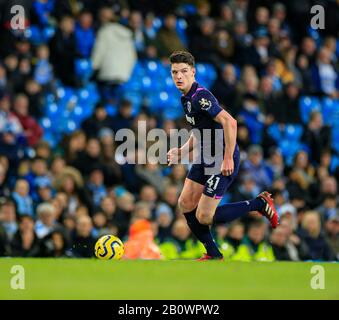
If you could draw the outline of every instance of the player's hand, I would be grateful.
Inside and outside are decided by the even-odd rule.
[[[173,148],[168,151],[167,156],[168,166],[172,165],[173,164],[178,164],[180,159],[181,151],[181,149],[179,148]]]
[[[234,164],[233,157],[229,158],[224,158],[223,163],[222,161],[221,171],[222,175],[227,176],[231,176],[234,171]]]

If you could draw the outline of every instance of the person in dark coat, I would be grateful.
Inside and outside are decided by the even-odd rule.
[[[302,137],[302,141],[307,144],[310,148],[311,152],[310,153],[310,160],[319,164],[321,155],[323,150],[331,148],[331,128],[323,124],[322,113],[315,111],[311,113],[309,122],[307,127]]]
[[[19,229],[12,240],[10,245],[11,249],[11,255],[17,257],[36,257],[40,256],[40,242],[34,230],[34,222],[33,218],[29,215],[20,215]]]
[[[88,118],[84,120],[81,126],[87,137],[97,137],[99,132],[102,128],[112,128],[113,126],[113,118],[107,114],[107,112],[104,105],[103,104],[99,102],[96,106],[93,115]]]
[[[58,28],[55,34],[50,43],[51,61],[54,67],[55,75],[60,78],[64,85],[72,86],[76,86],[78,83],[75,74],[76,42],[74,31],[74,19],[70,16],[64,16],[61,20]]]
[[[88,258],[93,257],[94,253],[94,248],[96,240],[92,235],[92,229],[93,227],[91,218],[88,216],[81,216],[76,223],[76,229],[72,237],[72,241],[71,250],[72,255],[76,257]]]

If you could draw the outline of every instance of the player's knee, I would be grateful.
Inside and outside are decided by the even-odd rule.
[[[189,212],[195,209],[196,205],[189,199],[185,197],[179,197],[178,201],[178,205],[180,210],[182,213]]]
[[[208,211],[204,210],[202,210],[198,209],[196,215],[197,219],[201,224],[208,225],[212,224],[213,217]]]

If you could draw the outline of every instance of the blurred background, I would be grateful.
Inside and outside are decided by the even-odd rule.
[[[200,257],[204,250],[191,235],[185,221],[177,212],[177,202],[189,166],[177,165],[170,168],[157,164],[133,165],[116,163],[125,156],[115,153],[114,135],[121,127],[136,130],[139,120],[147,121],[147,129],[163,128],[170,139],[170,129],[187,127],[180,101],[180,94],[172,83],[168,57],[175,50],[188,50],[196,57],[197,81],[215,95],[222,106],[238,120],[238,139],[242,162],[239,177],[224,197],[221,203],[252,198],[266,188],[272,192],[282,225],[273,232],[259,214],[253,213],[229,225],[214,226],[213,231],[226,259],[246,261],[303,260],[339,260],[339,220],[338,197],[339,167],[339,83],[338,1],[259,1],[237,0],[222,1],[80,0],[8,0],[0,3],[0,256],[43,257],[92,257],[95,242],[101,235],[114,234],[126,242],[126,257],[133,259],[171,259]],[[311,6],[319,3],[325,8],[325,29],[314,30],[310,26]],[[11,8],[19,3],[25,10],[24,30],[13,30]],[[137,140],[138,147],[146,142]]]

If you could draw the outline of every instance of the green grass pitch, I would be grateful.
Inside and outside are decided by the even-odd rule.
[[[245,299],[339,299],[339,263],[313,263],[308,262],[298,263],[293,262],[255,263],[208,261],[204,262],[188,261],[100,261],[96,259],[39,259],[1,258],[0,263],[0,299],[98,299],[111,300],[134,299]],[[24,267],[25,273],[25,290],[12,290],[10,284],[13,276],[10,269],[15,265],[20,265]],[[311,274],[311,267],[316,264],[324,266],[325,276],[325,289],[315,290],[311,288],[311,279],[315,274]]]

